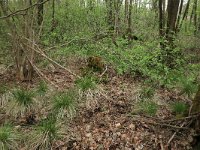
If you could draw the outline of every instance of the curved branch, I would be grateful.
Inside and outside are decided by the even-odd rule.
[[[45,3],[51,0],[45,0],[44,2],[40,3],[38,3],[38,2],[26,8],[18,10],[12,13],[5,16],[0,17],[0,19],[4,19],[18,15],[21,15],[21,11],[22,12],[26,11],[38,5],[44,4]]]

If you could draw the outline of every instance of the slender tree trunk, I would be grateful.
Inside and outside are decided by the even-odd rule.
[[[45,5],[41,4],[39,5],[38,6],[38,24],[40,27],[43,21],[43,18],[44,6]],[[43,3],[43,0],[38,0],[38,3]]]
[[[186,5],[186,6],[182,19],[179,23],[178,27],[177,28],[177,32],[179,32],[183,24],[183,22],[187,17],[189,9],[190,4],[190,0],[188,0],[188,1]]]
[[[200,112],[200,86],[199,84],[198,90],[193,100],[193,104],[192,111],[193,113],[197,113]]]
[[[133,0],[130,0],[129,7],[128,21],[128,27],[127,31],[128,35],[128,39],[129,43],[132,41],[132,12],[133,4]]]
[[[180,1],[181,0],[168,0],[167,10],[167,14],[165,16],[165,1],[161,0],[159,0],[159,32],[160,36],[162,39],[161,44],[160,42],[161,48],[164,50],[162,51],[163,59],[164,63],[171,68],[173,68],[175,64],[174,60],[175,60],[177,56],[173,52],[174,46],[175,48],[174,39],[176,31],[177,24],[178,12],[183,8],[179,7]],[[166,31],[165,29],[166,27]],[[163,41],[164,39],[164,43]]]
[[[159,0],[159,34],[161,38],[164,38],[164,17],[163,4],[163,0]]]
[[[115,36],[118,36],[120,31],[119,32],[120,20],[120,10],[122,1],[120,0],[116,0],[114,1],[115,15],[115,27],[114,25],[115,32]]]
[[[51,32],[56,28],[58,23],[55,19],[55,0],[52,0],[52,17],[51,28]]]
[[[109,30],[112,30],[110,31],[114,30],[114,19],[113,15],[114,17],[113,9],[114,11],[113,6],[113,0],[104,0],[106,1],[107,11],[107,19],[106,19],[109,26]]]
[[[194,0],[194,26],[195,28],[194,33],[196,36],[198,29],[198,23],[197,18],[198,20],[197,15],[197,4],[198,6],[197,0]]]
[[[178,13],[180,0],[169,0],[168,2],[167,13],[168,17],[167,22],[167,28],[166,33],[167,39],[170,45],[173,47],[173,39],[175,34],[177,21],[177,15]]]
[[[176,27],[176,33],[178,31],[180,19],[181,17],[183,5],[184,0],[181,0],[180,5],[180,9],[179,10],[177,22]]]
[[[125,25],[129,24],[128,23],[128,3],[129,5],[128,0],[125,0],[125,10],[124,15],[125,13],[124,20]]]

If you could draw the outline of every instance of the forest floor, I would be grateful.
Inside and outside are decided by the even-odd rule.
[[[138,81],[128,76],[120,76],[108,70],[107,73],[113,74],[109,76],[109,80],[105,83],[101,83],[98,85],[98,89],[94,90],[88,99],[88,101],[83,101],[84,105],[80,104],[75,117],[70,120],[66,125],[67,131],[63,139],[56,141],[53,145],[53,149],[70,150],[70,149],[85,150],[103,149],[114,150],[186,150],[191,149],[191,145],[195,143],[194,136],[194,130],[189,127],[194,117],[184,117],[178,118],[173,114],[168,106],[168,103],[177,100],[187,101],[187,98],[178,96],[176,92],[170,92],[165,89],[157,89],[153,99],[154,99],[159,106],[156,116],[152,117],[143,113],[133,111],[138,108],[136,104],[139,99],[141,87],[141,82]],[[53,71],[43,70],[43,72],[50,80],[63,89],[68,89],[74,86],[75,79],[71,74],[59,69]],[[15,79],[13,73],[7,71],[4,74],[0,75],[0,84],[5,84],[5,83],[11,87],[15,84],[22,86],[27,86],[34,87],[38,84],[39,77],[35,77],[32,83],[18,83]],[[0,114],[0,124],[6,121],[7,117],[3,116],[6,114]],[[71,70],[77,73],[79,72],[77,68],[73,69],[77,65],[68,66]],[[14,125],[23,127],[21,121],[18,121]]]

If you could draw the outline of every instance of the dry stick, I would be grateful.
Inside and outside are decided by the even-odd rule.
[[[43,77],[45,79],[51,84],[57,88],[59,88],[59,86],[54,83],[50,80],[39,70],[37,66],[35,66],[32,62],[31,63],[29,59],[29,63],[30,62],[34,69],[40,77]]]
[[[107,65],[104,71],[100,76],[101,77],[105,74],[107,70]]]
[[[10,17],[12,17],[16,15],[22,15],[20,13],[28,10],[38,5],[44,4],[45,3],[51,0],[47,0],[45,1],[44,1],[40,3],[38,3],[38,2],[26,8],[18,10],[12,13],[5,16],[0,17],[0,19],[4,19]]]
[[[35,49],[29,46],[29,48],[30,48],[45,58],[59,67],[63,69],[71,74],[76,77],[81,78],[81,77],[77,75],[70,70],[66,68],[57,62],[47,56],[39,47],[35,42],[34,44],[37,48],[38,50]],[[24,38],[29,41],[31,41],[25,37]]]
[[[145,121],[145,119],[141,120],[142,119],[138,118],[134,120],[142,122],[143,121],[147,123],[157,125],[164,126],[176,129],[185,129],[186,130],[190,128],[185,127],[181,127],[173,125],[162,123],[153,122],[146,119]],[[137,117],[137,116],[136,115],[136,117]],[[141,117],[141,116],[140,115],[140,117]]]
[[[198,117],[200,114],[196,114],[198,115],[192,115],[187,117],[177,118],[178,119],[165,120],[161,121],[162,123],[167,122],[181,121],[182,120],[194,118]]]
[[[169,146],[169,145],[177,133],[179,131],[174,132],[174,133],[171,137],[167,143],[167,146]],[[183,127],[185,123],[184,121],[180,127]]]
[[[25,49],[24,51],[24,47],[20,44],[19,44],[21,47],[26,56],[25,56],[34,69],[40,77],[43,77],[45,79],[51,84],[57,88],[59,88],[59,86],[58,86],[51,81],[39,70],[37,66],[35,66],[31,60],[33,59],[30,60],[27,55]],[[26,44],[26,45],[30,47],[30,46]],[[34,43],[33,40],[32,42]],[[32,46],[31,48],[33,49]]]

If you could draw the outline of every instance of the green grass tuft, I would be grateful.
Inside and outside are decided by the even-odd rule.
[[[75,84],[76,82],[76,84],[81,90],[86,91],[90,89],[94,89],[96,87],[96,83],[94,78],[90,76],[86,76],[80,79],[76,80]]]
[[[62,117],[66,113],[71,116],[74,114],[75,114],[76,110],[75,111],[78,96],[78,92],[77,94],[76,90],[70,90],[65,93],[61,93],[55,96],[53,100],[53,108],[55,112],[59,114],[60,113],[62,113]]]
[[[41,81],[38,86],[37,89],[37,93],[41,96],[45,95],[48,90],[48,88],[47,84],[43,81]]]
[[[19,140],[19,137],[17,133],[15,132],[14,132],[13,128],[9,125],[3,125],[5,126],[1,126],[0,129],[0,149],[4,150],[5,149],[17,149],[17,140]]]
[[[31,91],[26,90],[22,89],[18,89],[14,91],[13,90],[13,94],[12,92],[14,98],[18,104],[26,107],[31,105],[33,102],[34,93]]]
[[[185,114],[188,108],[188,106],[183,102],[175,102],[171,105],[172,111],[173,112],[177,115],[184,115],[184,112]]]
[[[158,108],[158,105],[154,102],[150,100],[145,100],[143,101],[142,101],[136,104],[135,109],[140,112],[144,113],[151,116],[155,116],[157,112]]]

